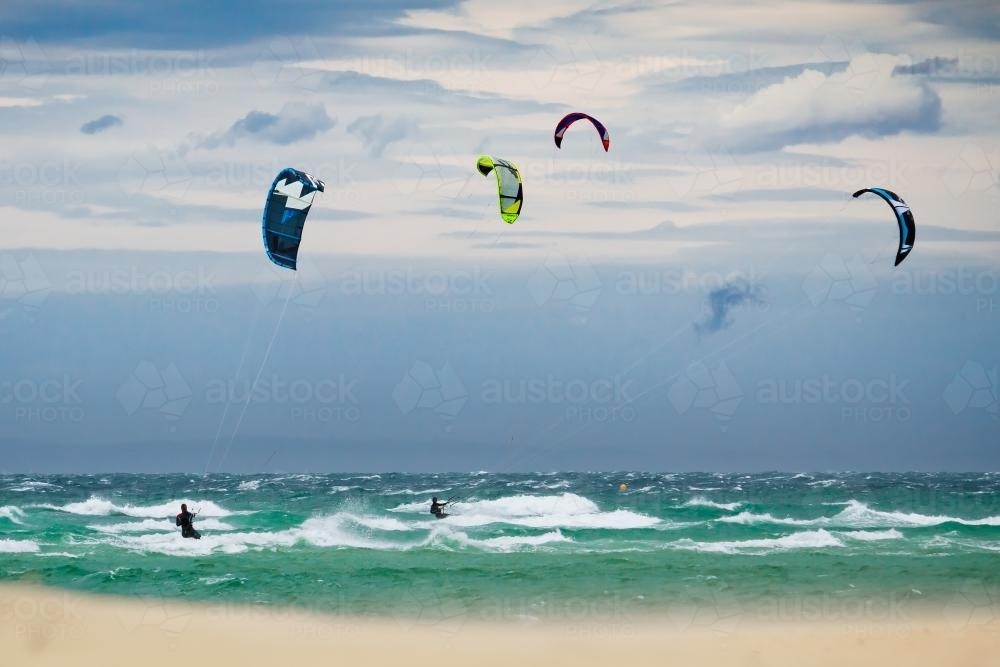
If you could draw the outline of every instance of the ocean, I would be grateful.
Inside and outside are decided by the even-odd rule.
[[[257,608],[300,607],[353,615],[397,615],[432,601],[484,619],[525,620],[570,614],[572,608],[605,604],[633,615],[667,610],[679,602],[715,601],[762,613],[783,613],[787,600],[947,602],[969,587],[995,592],[1000,565],[1000,474],[689,474],[583,473],[481,474],[64,475],[6,475],[0,478],[0,582],[36,583],[95,593],[147,596]],[[201,540],[182,539],[172,520],[183,501],[196,511]],[[439,520],[427,513],[431,496],[458,499],[449,518]]]

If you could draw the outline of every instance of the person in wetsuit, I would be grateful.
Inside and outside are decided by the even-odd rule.
[[[200,539],[200,534],[193,528],[193,521],[196,514],[188,511],[186,504],[181,504],[181,511],[176,517],[176,525],[182,528],[182,537],[187,538]]]
[[[432,503],[430,509],[430,513],[439,518],[444,518],[448,516],[448,514],[444,513],[443,509],[448,505],[450,501],[440,502],[437,497],[432,497]]]

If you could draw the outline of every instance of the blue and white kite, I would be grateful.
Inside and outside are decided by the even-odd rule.
[[[862,189],[854,193],[852,197],[857,198],[863,194],[870,193],[877,195],[891,206],[896,216],[900,234],[899,245],[895,261],[895,266],[899,265],[908,255],[914,246],[915,238],[915,221],[909,206],[896,193],[878,187]]]
[[[279,266],[295,270],[304,225],[317,191],[323,192],[325,187],[323,182],[304,172],[289,167],[282,170],[275,179],[270,189],[262,217],[262,230],[264,245],[269,258]]]

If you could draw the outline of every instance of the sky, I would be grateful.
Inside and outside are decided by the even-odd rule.
[[[498,3],[480,0],[177,3],[161,8],[108,0],[7,0],[0,13],[0,472],[698,470],[998,470],[997,369],[1000,352],[1000,5],[974,0],[947,9],[932,1],[859,2],[586,0]],[[286,165],[310,172],[327,184],[309,214],[296,273],[269,264],[261,246],[260,213],[271,181]],[[474,169],[480,154],[514,161],[524,178],[524,210],[514,226],[500,221],[495,186]],[[915,249],[894,268],[899,233],[891,209],[876,196],[850,197],[863,187],[886,187],[910,204],[918,227]],[[610,152],[585,122],[572,126],[558,150],[551,139],[557,119],[574,110],[600,117],[611,133]]]

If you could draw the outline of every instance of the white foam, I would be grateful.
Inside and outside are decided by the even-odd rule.
[[[901,539],[905,536],[896,529],[889,529],[878,531],[851,531],[838,534],[852,539],[862,541],[876,541]]]
[[[731,523],[745,525],[752,525],[765,523],[778,525],[801,526],[808,526],[815,525],[818,520],[783,518],[778,518],[769,513],[760,514],[748,511],[743,511],[736,515],[726,516],[721,517],[715,520],[722,523]]]
[[[74,559],[82,557],[82,554],[74,554],[66,552],[48,552],[44,553],[35,553],[36,557],[53,557],[72,558]]]
[[[29,540],[22,540],[0,539],[0,553],[35,553],[39,551],[40,547],[35,541]]]
[[[6,489],[11,492],[29,492],[38,490],[63,488],[57,485],[45,482],[37,481],[24,481],[17,486]]]
[[[590,514],[568,514],[554,513],[549,515],[512,517],[498,517],[486,514],[473,513],[452,515],[447,520],[453,525],[464,527],[475,527],[498,523],[531,528],[545,529],[550,528],[623,530],[654,527],[661,523],[659,519],[624,510],[617,510],[610,512],[598,512]]]
[[[445,493],[448,489],[435,488],[420,490],[414,490],[407,488],[403,489],[383,492],[383,495],[387,496],[402,495],[411,495],[420,496],[441,493]]]
[[[20,520],[24,517],[24,512],[19,507],[13,506],[4,506],[0,508],[0,519],[6,519],[18,525],[23,525],[23,521]]]
[[[972,526],[980,525],[989,526],[1000,526],[1000,516],[996,516],[973,520],[940,515],[925,515],[914,513],[894,512],[888,512],[873,510],[863,503],[854,500],[850,500],[844,510],[830,520],[836,525],[842,525],[862,527],[924,527],[940,525],[946,523],[955,523]]]
[[[965,519],[947,516],[931,516],[913,513],[879,511],[870,508],[865,504],[855,500],[850,500],[845,503],[844,509],[835,516],[809,519],[778,518],[768,513],[760,514],[745,511],[735,516],[721,517],[717,521],[727,523],[736,523],[749,525],[758,524],[768,524],[800,526],[858,528],[888,528],[927,527],[950,523],[970,525],[1000,526],[1000,516],[989,517],[981,519]]]
[[[146,553],[152,552],[180,556],[205,556],[214,553],[240,553],[250,550],[289,548],[299,543],[325,548],[338,547],[365,548],[383,550],[397,550],[410,548],[418,543],[401,543],[378,539],[351,529],[366,522],[383,526],[382,530],[407,529],[401,522],[389,519],[383,523],[379,518],[359,518],[346,513],[338,513],[331,516],[310,518],[297,527],[276,532],[251,532],[203,533],[200,540],[180,538],[177,534],[157,533],[134,536],[115,536],[113,544],[131,550]],[[384,526],[397,526],[390,529]],[[199,524],[200,530],[205,524]]]
[[[670,546],[676,548],[711,553],[737,554],[745,552],[757,554],[796,549],[817,549],[843,547],[843,542],[833,535],[825,530],[821,530],[799,532],[777,538],[757,539],[738,541],[698,542],[688,539],[679,540]]]
[[[479,540],[469,539],[468,544],[487,550],[505,552],[521,550],[528,548],[533,548],[548,544],[572,542],[572,540],[562,535],[561,531],[555,530],[541,535],[529,536],[503,536]]]
[[[161,519],[145,519],[145,520],[102,525],[87,525],[89,529],[104,533],[111,534],[153,532],[177,532],[177,527],[173,520]],[[229,531],[236,530],[233,526],[213,518],[197,520],[197,530]]]
[[[237,491],[254,491],[258,490],[263,480],[248,480],[240,482],[237,487]]]
[[[571,493],[564,493],[560,495],[548,496],[524,495],[510,496],[492,500],[464,501],[456,505],[447,520],[450,526],[473,527],[498,523],[532,528],[607,529],[628,529],[652,527],[660,523],[659,519],[625,510],[602,512],[596,504],[581,496]],[[389,511],[427,513],[429,506],[425,503],[407,503]]]
[[[701,496],[697,496],[690,499],[683,504],[684,507],[706,507],[729,511],[733,511],[744,504],[741,502],[721,503],[715,502]]]
[[[360,524],[360,518],[341,512],[331,516],[310,518],[300,526],[276,534],[282,541],[290,537],[293,542],[303,541],[314,546],[323,547],[343,547],[366,548],[387,550],[404,548],[408,545],[378,539],[350,530],[350,526]],[[372,523],[379,523],[375,517],[370,519]]]
[[[174,532],[162,529],[160,522],[143,521],[94,528],[104,533],[103,543],[143,553],[158,553],[176,556],[205,556],[215,553],[241,553],[249,550],[284,549],[300,544],[323,548],[351,548],[402,551],[436,545],[459,545],[487,551],[511,551],[529,549],[572,540],[555,529],[540,535],[503,536],[475,539],[461,531],[461,527],[451,522],[432,519],[407,522],[395,517],[355,515],[339,511],[334,515],[309,518],[297,527],[275,532],[203,532],[200,540],[182,539]],[[154,528],[154,532],[136,534],[128,528]],[[199,529],[209,528],[206,522],[198,525]],[[529,521],[541,518],[528,516],[523,519]],[[484,517],[480,523],[496,521]]]
[[[192,511],[197,510],[197,514],[201,517],[224,517],[236,514],[251,514],[255,512],[231,512],[210,501],[187,500],[183,499],[149,506],[119,505],[109,500],[96,496],[91,496],[87,501],[66,504],[62,506],[40,505],[38,507],[84,516],[101,516],[122,515],[140,518],[159,518],[174,517],[180,510],[180,505],[185,502]]]
[[[413,527],[393,517],[370,517],[361,516],[357,517],[349,517],[353,522],[370,529],[386,531],[406,531],[413,530]]]

